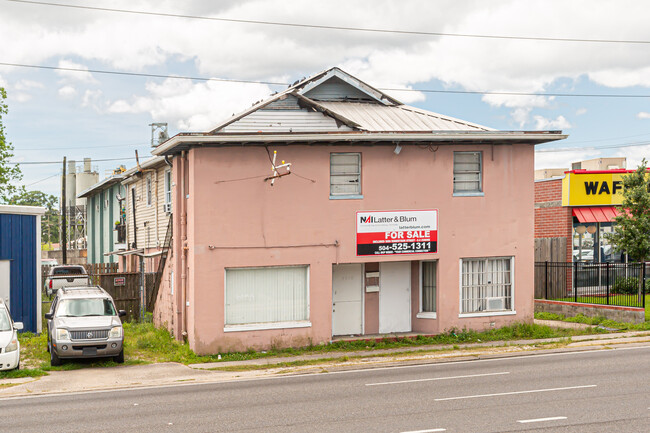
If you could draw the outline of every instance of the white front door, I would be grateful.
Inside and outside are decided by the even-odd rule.
[[[2,298],[7,306],[10,308],[10,260],[0,260],[0,298]]]
[[[391,263],[380,263],[379,320],[379,333],[411,332],[411,309],[410,294],[411,262],[393,262]]]
[[[332,303],[332,335],[349,335],[362,334],[363,330],[362,325],[362,296],[363,292],[362,281],[362,264],[340,264],[338,265],[333,265],[332,276],[332,288],[333,292]]]

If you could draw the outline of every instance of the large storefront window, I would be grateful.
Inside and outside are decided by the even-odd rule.
[[[624,262],[624,255],[614,249],[605,238],[604,234],[612,232],[613,223],[608,223],[586,222],[582,223],[574,221],[573,228],[573,261],[588,262]]]

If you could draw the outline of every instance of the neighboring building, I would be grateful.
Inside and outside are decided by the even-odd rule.
[[[533,320],[533,197],[534,145],[565,138],[559,131],[499,131],[406,105],[335,67],[300,82],[224,122],[208,133],[177,134],[151,152],[173,160],[171,199],[174,215],[171,257],[165,268],[154,314],[156,324],[166,324],[177,338],[187,338],[192,349],[200,354],[278,346],[297,346],[327,342],[337,335],[364,335],[409,332],[436,334],[454,328],[482,329]],[[136,204],[146,202],[144,185],[135,185]],[[138,248],[147,235],[138,216]]]
[[[626,168],[626,158],[612,157],[610,158],[601,158],[579,161],[572,164],[571,170],[601,170],[624,169]],[[547,168],[543,169],[539,169],[535,170],[535,180],[555,178],[560,178],[564,177],[564,173],[570,170],[569,168]]]
[[[614,251],[605,239],[604,234],[612,231],[613,221],[617,213],[616,206],[622,204],[623,194],[623,176],[634,171],[622,169],[596,170],[575,169],[567,171],[562,178],[544,179],[535,181],[535,235],[538,254],[535,261],[567,261],[621,262],[625,259],[621,254]],[[551,240],[555,240],[554,247],[549,247]],[[623,158],[622,165],[626,165]],[[541,246],[545,242],[549,245]]]
[[[120,269],[127,271],[140,271],[139,257],[144,256],[145,272],[156,272],[163,249],[164,243],[172,213],[172,196],[171,191],[172,183],[171,166],[165,162],[165,157],[154,157],[124,172],[122,183],[125,192],[126,236],[126,250],[118,253],[120,257]]]
[[[42,284],[41,279],[41,228],[40,219],[45,212],[45,208],[28,206],[12,206],[0,205],[0,295],[8,306],[15,321],[24,323],[24,330],[36,333],[42,330],[41,305]]]
[[[91,168],[91,158],[84,158],[83,167],[77,167],[76,161],[70,159],[67,163],[67,169],[65,178],[66,198],[65,203],[61,200],[62,206],[62,210],[67,216],[67,235],[68,249],[82,249],[86,248],[87,211],[86,206],[86,198],[77,194],[86,190],[97,183],[99,179],[99,174]]]
[[[110,253],[126,250],[126,211],[125,207],[126,195],[126,189],[121,183],[125,176],[119,173],[106,178],[100,182],[81,192],[77,197],[87,199],[87,263],[91,264],[106,263],[113,263],[117,260],[115,255]]]

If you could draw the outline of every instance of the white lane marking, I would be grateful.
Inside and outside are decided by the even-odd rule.
[[[416,431],[400,432],[403,433],[426,433],[439,432],[443,432],[447,430],[443,428],[436,428],[434,429],[420,430]]]
[[[464,396],[454,397],[438,398],[433,401],[443,401],[465,399],[500,396],[532,393],[547,392],[577,389],[590,388],[598,386],[596,385],[584,385],[582,386],[577,386],[556,388],[542,389],[521,391],[517,391],[500,393],[487,394]]]
[[[311,377],[323,377],[338,374],[358,374],[389,370],[420,368],[439,368],[446,366],[470,363],[476,364],[478,363],[532,359],[541,357],[558,356],[587,355],[610,353],[618,351],[629,350],[650,349],[650,345],[646,346],[618,347],[606,351],[602,348],[582,351],[528,355],[523,352],[514,356],[483,359],[476,359],[461,361],[448,361],[410,365],[382,367],[357,370],[331,371],[325,374],[321,372],[280,376],[229,379],[219,379],[193,383],[181,383],[157,385],[134,386],[110,389],[90,390],[82,390],[70,392],[54,392],[39,394],[11,396],[4,397],[0,394],[0,401],[11,400],[18,400],[40,398],[56,398],[62,396],[72,396],[82,394],[91,394],[112,393],[171,388],[212,385],[237,382],[244,382],[270,380],[293,379]]]
[[[501,375],[510,374],[510,372],[494,372],[496,373],[491,373],[470,375],[466,375],[445,377],[432,378],[420,379],[387,382],[375,383],[370,383],[364,384],[367,386],[390,385],[395,384],[399,384],[430,381],[449,380],[456,379],[469,378],[489,376]]]
[[[551,417],[534,419],[522,420],[517,420],[518,423],[528,423],[541,422],[559,420],[564,420],[568,418],[564,416],[558,416],[556,417]]]

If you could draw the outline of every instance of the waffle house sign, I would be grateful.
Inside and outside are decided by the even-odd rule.
[[[562,206],[606,206],[621,205],[623,198],[623,178],[626,174],[634,172],[629,170],[613,170],[601,171],[573,170],[566,173],[562,185]]]

